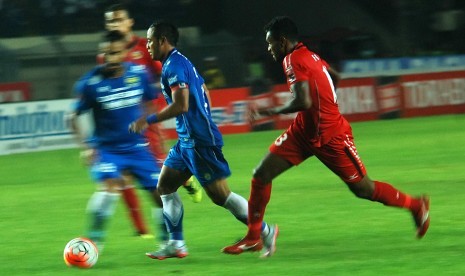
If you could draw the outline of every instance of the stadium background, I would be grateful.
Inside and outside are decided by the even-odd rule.
[[[365,0],[343,1],[244,1],[183,0],[173,1],[125,1],[135,19],[135,30],[141,36],[145,36],[146,29],[154,20],[163,19],[172,21],[180,27],[181,35],[179,48],[192,59],[199,71],[205,72],[209,60],[215,60],[217,68],[224,73],[226,81],[224,87],[212,91],[214,103],[213,116],[225,134],[251,131],[244,116],[249,101],[264,105],[280,104],[288,97],[280,64],[273,62],[265,48],[263,26],[269,19],[278,14],[289,15],[297,21],[304,42],[341,72],[344,79],[338,90],[339,103],[342,113],[351,121],[356,121],[465,112],[465,46],[464,39],[465,5],[463,1],[369,1]],[[0,103],[21,102],[0,106],[0,153],[5,154],[24,151],[74,146],[66,121],[66,114],[70,107],[74,82],[95,64],[95,57],[104,26],[103,12],[113,1],[60,0],[22,1],[1,0],[0,13],[4,19],[0,32]],[[264,119],[253,130],[284,128],[294,116],[280,116]],[[164,123],[171,138],[175,137],[172,121]]]
[[[342,72],[345,79],[338,90],[341,109],[351,121],[373,121],[353,123],[358,149],[372,175],[394,183],[407,192],[414,194],[426,192],[432,197],[432,225],[426,237],[420,241],[415,240],[409,214],[354,198],[334,175],[315,159],[309,161],[276,180],[266,219],[280,224],[279,252],[271,260],[261,262],[251,254],[235,258],[219,253],[220,248],[243,234],[243,226],[207,201],[197,204],[184,197],[186,231],[191,255],[187,259],[151,262],[142,254],[155,246],[150,241],[134,239],[121,203],[112,222],[108,242],[98,264],[90,271],[71,270],[62,261],[62,250],[67,241],[83,232],[85,225],[85,205],[94,188],[86,167],[79,164],[77,148],[32,153],[75,146],[65,118],[72,100],[71,86],[78,77],[93,66],[103,27],[102,10],[113,1],[85,0],[2,0],[0,4],[0,155],[0,223],[1,235],[0,274],[31,275],[274,275],[464,275],[463,250],[465,245],[463,212],[464,152],[465,59],[463,25],[464,1],[402,0],[313,1],[241,0],[124,0],[132,9],[138,33],[144,37],[146,27],[156,18],[170,19],[183,28],[180,48],[203,70],[205,57],[215,56],[227,80],[227,88],[214,90],[214,117],[225,133],[250,131],[243,115],[249,100],[265,104],[278,104],[285,99],[281,67],[272,62],[265,50],[262,27],[273,15],[286,14],[296,18],[306,43]],[[250,190],[250,173],[280,130],[225,135],[225,153],[234,171],[229,182],[236,192],[247,197]],[[451,5],[446,14],[458,17],[456,29],[439,33],[433,19],[444,3]],[[263,119],[261,129],[282,128],[292,116]],[[397,120],[383,120],[397,117],[417,117]],[[147,222],[150,217],[150,209],[145,207]],[[446,113],[455,113],[447,116],[425,116]],[[150,203],[141,195],[144,207]]]

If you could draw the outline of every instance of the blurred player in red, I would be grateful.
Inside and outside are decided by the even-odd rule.
[[[222,252],[230,254],[239,254],[245,251],[258,251],[263,247],[260,238],[260,228],[271,193],[272,180],[290,168],[299,164],[310,157],[315,156],[344,181],[348,187],[357,197],[382,203],[386,205],[407,209],[412,215],[417,229],[416,234],[418,238],[422,238],[428,230],[430,220],[429,215],[429,200],[425,195],[417,198],[403,193],[387,183],[371,180],[368,176],[364,165],[357,152],[349,123],[339,112],[335,90],[335,86],[339,78],[337,72],[331,69],[328,64],[316,54],[308,50],[298,39],[298,30],[293,21],[287,17],[276,17],[265,26],[266,38],[268,45],[268,50],[275,60],[282,63],[292,97],[284,106],[251,111],[252,120],[258,115],[271,115],[298,112],[294,121],[289,127],[269,148],[269,152],[260,163],[253,173],[248,213],[248,233],[244,238],[235,244],[224,248]],[[266,255],[271,256],[276,248],[276,234],[274,245]]]
[[[147,42],[146,38],[139,37],[133,33],[132,28],[134,24],[134,20],[130,16],[128,9],[122,5],[118,4],[109,7],[105,12],[105,26],[108,31],[117,30],[126,36],[128,53],[125,61],[130,62],[144,66],[154,77],[157,82],[155,85],[159,86],[159,81],[162,66],[161,62],[153,60],[147,50],[146,46]],[[138,234],[143,237],[150,237],[149,233],[143,219],[138,198],[133,184],[130,175],[126,175],[126,184],[122,191],[123,198],[130,212],[130,216]],[[158,163],[161,167],[167,155],[167,151],[165,147],[165,138],[160,124],[153,124],[146,130],[145,135],[149,142],[149,146]],[[202,189],[192,178],[185,183],[184,187],[194,202],[200,202],[202,198]],[[155,102],[156,106],[160,107],[165,105],[164,97],[159,97]],[[101,53],[97,58],[97,62],[100,62],[104,59]],[[154,214],[154,216],[162,216],[161,212],[160,214]],[[159,226],[164,228],[164,225]]]

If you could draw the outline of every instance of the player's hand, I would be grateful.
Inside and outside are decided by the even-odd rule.
[[[140,133],[144,131],[148,126],[147,122],[145,117],[143,117],[133,122],[129,125],[129,132],[134,133]]]
[[[257,108],[257,106],[253,104],[251,104],[250,106],[249,104],[248,119],[249,122],[252,126],[259,118],[271,116],[275,114],[274,109],[272,108]]]
[[[255,104],[251,103],[252,104],[249,104],[248,114],[247,115],[249,124],[253,125],[254,124],[256,120],[259,115],[258,113],[257,106]]]
[[[84,165],[89,166],[94,163],[95,158],[96,160],[97,153],[95,149],[85,149],[80,152],[79,157],[81,161]]]

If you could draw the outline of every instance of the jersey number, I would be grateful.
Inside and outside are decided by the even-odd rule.
[[[329,83],[332,91],[334,103],[338,102],[337,101],[337,97],[334,86],[332,79],[326,67],[327,66],[323,66],[323,71],[328,80]]]
[[[279,137],[276,139],[275,144],[277,146],[281,146],[283,142],[287,140],[288,136],[287,137],[287,133],[282,134],[280,137]]]

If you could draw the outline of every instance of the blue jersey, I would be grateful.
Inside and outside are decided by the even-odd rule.
[[[143,109],[142,102],[152,100],[156,98],[156,92],[151,78],[141,66],[130,63],[124,63],[124,73],[121,77],[113,78],[106,78],[102,73],[103,66],[98,66],[79,79],[75,85],[75,91],[80,98],[75,107],[77,115],[87,110],[92,110],[94,123],[93,143],[98,147],[114,151],[123,151],[132,149],[146,143],[144,136],[137,133],[129,133],[128,128],[129,124],[138,119],[143,115]]]
[[[172,104],[172,87],[189,88],[189,108],[187,112],[176,117],[176,130],[182,147],[209,146],[222,146],[223,142],[221,134],[212,119],[210,111],[210,105],[205,91],[202,86],[204,81],[190,61],[176,49],[173,49],[163,63],[161,79],[162,91],[168,104]]]

